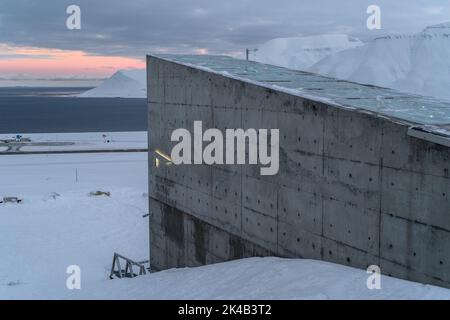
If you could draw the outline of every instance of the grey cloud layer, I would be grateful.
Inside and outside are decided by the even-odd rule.
[[[0,43],[87,51],[93,54],[140,56],[152,51],[167,50],[171,52],[187,52],[200,48],[206,48],[215,53],[226,53],[256,45],[275,37],[279,37],[344,32],[367,39],[386,33],[417,32],[428,24],[438,23],[450,19],[450,0],[275,0],[128,0],[1,0],[0,5]],[[369,4],[381,5],[384,30],[373,32],[366,30],[366,9]],[[70,31],[65,28],[66,9],[69,4],[78,4],[82,10],[82,31]]]

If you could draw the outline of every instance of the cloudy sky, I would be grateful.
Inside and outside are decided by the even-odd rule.
[[[145,54],[150,52],[236,54],[273,38],[330,33],[347,33],[367,41],[383,34],[412,33],[420,31],[427,25],[450,21],[450,0],[127,0],[0,0],[0,77],[30,76],[80,76],[101,77],[111,75],[116,69],[143,67]],[[367,7],[372,4],[381,6],[382,30],[372,32],[366,28]],[[66,26],[66,8],[73,4],[81,7],[81,30],[68,30]]]

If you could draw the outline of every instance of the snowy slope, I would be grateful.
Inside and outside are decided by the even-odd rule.
[[[363,46],[339,52],[325,58],[310,68],[309,71],[341,79],[387,87],[407,92],[438,97],[450,100],[450,22],[428,27],[419,34],[399,36],[389,36],[376,39]]]
[[[342,34],[331,34],[329,35],[324,35],[304,37],[282,38],[273,39],[260,46],[256,52],[251,53],[251,60],[263,63],[275,65],[292,69],[304,70],[329,55],[343,50],[360,46],[363,44],[359,39]]]
[[[112,76],[96,88],[85,92],[79,95],[79,97],[111,97],[134,98],[146,98],[146,69],[137,69],[135,70],[122,70],[118,71]]]
[[[298,299],[302,300],[359,299],[450,299],[450,290],[433,286],[425,285],[383,276],[381,282],[381,290],[368,290],[367,285],[368,274],[364,271],[327,262],[301,259],[285,259],[270,257],[268,258],[252,258],[194,268],[174,269],[156,273],[138,280],[137,278],[125,284],[129,291],[135,293],[138,298],[157,299],[220,299],[233,300],[262,299],[277,300],[281,299],[291,300]],[[118,287],[121,285],[114,282],[114,286]],[[122,298],[127,296],[122,292]]]

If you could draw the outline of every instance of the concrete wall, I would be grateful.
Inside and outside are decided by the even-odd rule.
[[[383,274],[450,287],[450,148],[407,136],[408,124],[400,124],[388,119],[359,112],[346,110],[216,74],[149,56],[148,60],[149,124],[149,181],[151,220],[151,264],[155,271],[172,267],[194,266],[244,257],[275,255],[283,257],[319,259],[361,268],[374,264],[381,266]],[[259,166],[197,166],[155,166],[153,151],[157,149],[169,154],[173,145],[170,141],[171,132],[179,127],[192,130],[193,120],[202,120],[204,128],[280,128],[280,173],[275,176],[260,176]]]

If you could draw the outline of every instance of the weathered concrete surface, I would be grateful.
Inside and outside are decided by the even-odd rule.
[[[349,110],[169,61],[150,56],[147,60],[148,68],[149,141],[151,265],[156,269],[199,265],[256,255],[271,255],[319,259],[361,268],[374,264],[380,266],[384,274],[450,288],[450,148],[408,136],[409,123]],[[198,165],[194,166],[155,165],[155,149],[169,154],[173,145],[170,141],[172,131],[181,127],[192,130],[193,120],[202,120],[204,128],[280,128],[280,173],[275,176],[260,176],[259,166]]]

